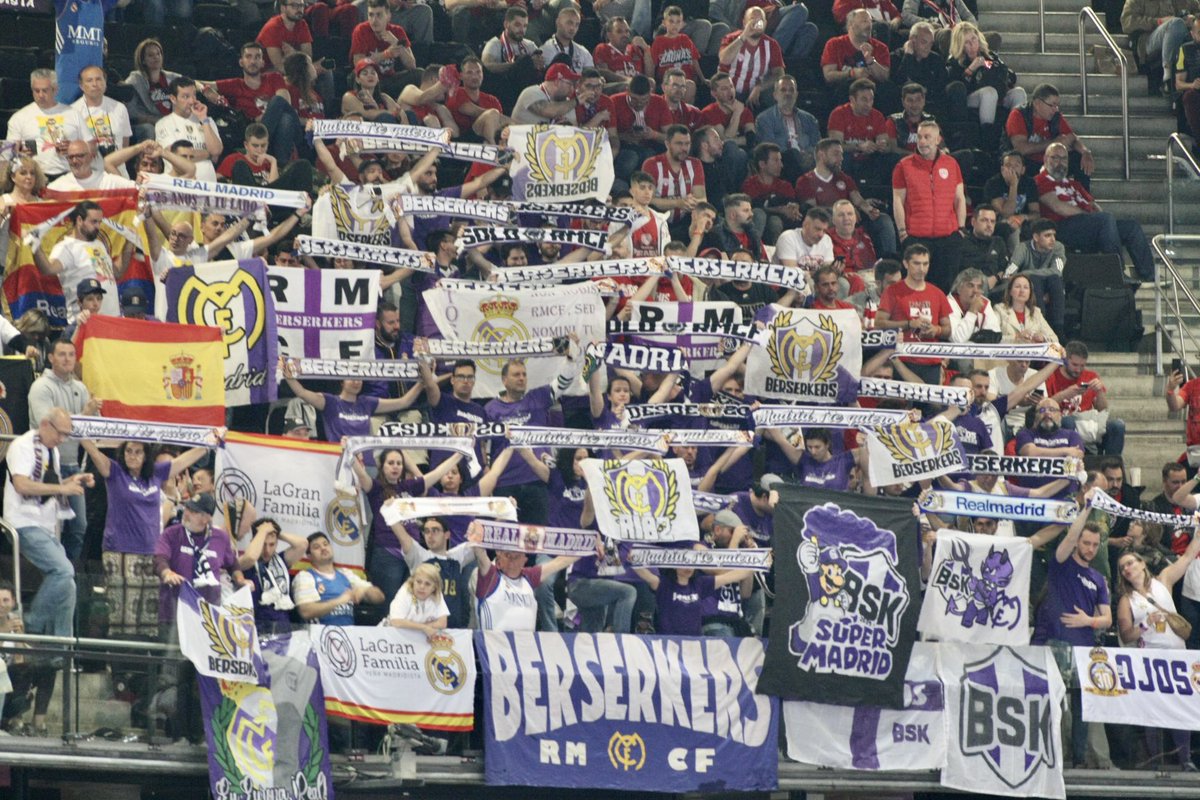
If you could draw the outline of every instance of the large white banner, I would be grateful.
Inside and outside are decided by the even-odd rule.
[[[964,462],[953,423],[943,418],[935,418],[923,423],[907,423],[871,429],[867,436],[870,481],[875,486],[885,486],[908,481],[912,482],[964,470]]]
[[[257,640],[251,591],[247,584],[230,596],[223,605],[214,605],[203,599],[191,584],[185,583],[180,588],[176,614],[178,625],[180,650],[192,663],[199,674],[223,680],[257,684],[261,660]]]
[[[1061,709],[1065,688],[1049,647],[1012,647],[967,644],[947,645],[938,647],[939,677],[946,690],[947,763],[941,774],[941,785],[973,793],[1004,796],[1032,796],[1064,798],[1063,763],[1060,741]]]
[[[700,537],[687,467],[682,459],[656,459],[630,461],[586,459],[581,464],[593,502],[599,529],[610,538],[633,542],[696,541]]]
[[[1200,730],[1200,665],[1194,652],[1185,650],[1074,647],[1075,666],[1082,691],[1082,711],[1085,722],[1106,722],[1181,730]]]
[[[294,358],[369,359],[374,356],[374,324],[379,293],[380,270],[311,270],[302,268],[270,266],[268,270],[269,287],[274,300],[277,332],[281,356]]]
[[[509,126],[508,148],[515,154],[510,169],[513,199],[547,202],[593,199],[605,202],[614,180],[612,149],[605,128],[579,128],[562,125],[535,124]]]
[[[929,639],[1020,646],[1028,645],[1030,636],[1029,607],[1030,572],[1033,556],[1028,540],[1021,538],[1000,538],[945,529],[938,531],[934,559],[917,628]]]
[[[373,723],[407,723],[434,730],[467,731],[473,728],[475,666],[472,632],[468,630],[444,630],[430,642],[422,632],[383,625],[377,626],[313,626],[312,635],[318,655],[327,714]]]
[[[361,571],[364,565],[367,518],[357,494],[339,494],[334,488],[336,468],[341,451],[340,445],[281,437],[230,432],[226,438],[225,447],[217,452],[215,481],[218,503],[229,503],[242,499],[253,504],[259,515],[275,518],[283,529],[304,536],[321,530],[329,536],[337,566]],[[243,549],[247,542],[241,541],[238,546]]]
[[[632,310],[631,324],[635,327],[644,324],[657,326],[660,330],[678,325],[688,326],[692,323],[705,323],[715,329],[725,325],[733,325],[741,322],[741,312],[737,304],[730,302],[701,302],[689,303],[667,302],[637,302],[631,304]],[[718,336],[682,333],[677,335],[639,334],[635,338],[651,344],[662,344],[680,348],[688,362],[692,376],[700,379],[707,372],[718,368],[726,357],[723,348],[724,337]]]
[[[944,692],[937,675],[936,645],[917,641],[913,648],[906,675],[904,708],[899,710],[867,706],[852,707],[795,701],[783,702],[783,714],[787,736],[787,753],[790,758],[805,763],[842,769],[869,770],[927,770],[944,768],[946,761],[946,734],[944,720]]]
[[[476,289],[464,289],[440,285],[423,292],[424,301],[441,333],[446,338],[460,341],[515,344],[532,340],[552,339],[576,332],[582,344],[605,339],[604,304],[596,285],[585,283],[573,285],[501,293]],[[501,370],[510,357],[477,359],[477,381],[474,394],[477,398],[494,397],[502,391]],[[544,357],[527,361],[528,386],[532,388],[551,384],[564,365],[564,357]],[[570,395],[586,395],[586,386],[578,379],[566,393]]]
[[[857,312],[853,310],[824,311],[787,308],[772,304],[760,311],[758,317],[766,326],[759,340],[764,346],[752,348],[747,359],[745,391],[747,395],[808,403],[836,404],[842,395],[846,406],[852,401],[862,362],[861,338],[862,328]]]

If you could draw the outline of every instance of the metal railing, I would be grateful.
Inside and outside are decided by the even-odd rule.
[[[1086,52],[1086,29],[1089,21],[1101,36],[1106,46],[1115,56],[1119,69],[1124,167],[1124,177],[1127,181],[1131,175],[1128,87],[1128,59],[1090,7],[1082,7],[1078,17],[1078,43],[1083,115],[1088,116],[1088,76]],[[1044,21],[1044,12],[1040,15]]]
[[[1165,375],[1163,364],[1164,338],[1170,345],[1170,352],[1177,353],[1184,363],[1188,364],[1188,352],[1200,353],[1200,343],[1183,319],[1185,309],[1200,318],[1200,302],[1192,291],[1174,263],[1176,256],[1169,244],[1200,244],[1200,235],[1171,235],[1159,234],[1152,239],[1151,245],[1158,257],[1155,264],[1155,375],[1161,377]],[[1169,318],[1164,318],[1163,268],[1170,280],[1169,296],[1165,297]],[[1171,336],[1166,323],[1173,320],[1179,339]]]
[[[1165,154],[1166,158],[1167,180],[1167,221],[1166,226],[1168,235],[1173,235],[1175,222],[1174,215],[1174,181],[1175,163],[1174,159],[1175,151],[1181,156],[1192,171],[1192,177],[1200,177],[1200,165],[1193,157],[1187,145],[1177,132],[1168,137]]]
[[[1039,47],[1039,53],[1046,54],[1045,7],[1045,0],[1038,0],[1039,38],[1038,37]]]

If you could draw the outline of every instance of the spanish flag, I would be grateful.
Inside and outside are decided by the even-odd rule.
[[[220,426],[225,424],[224,347],[221,330],[214,327],[165,323],[95,315],[79,328],[76,339],[83,380],[93,396],[103,401],[102,416],[163,422]]]

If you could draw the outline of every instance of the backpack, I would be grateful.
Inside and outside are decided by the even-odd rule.
[[[238,49],[233,47],[222,31],[212,27],[202,27],[197,32],[192,45],[192,54],[196,69],[196,78],[203,80],[211,80],[240,74],[239,57]]]
[[[1141,312],[1137,310],[1133,292],[1127,285],[1113,286],[1088,286],[1084,289],[1081,303],[1079,338],[1085,341],[1100,342],[1115,350],[1130,351],[1135,350],[1143,334]]]

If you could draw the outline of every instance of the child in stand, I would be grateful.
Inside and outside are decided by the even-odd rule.
[[[430,641],[448,626],[449,611],[442,595],[442,580],[440,570],[432,563],[423,563],[416,567],[409,578],[396,594],[390,605],[388,624],[394,627],[422,631]]]

